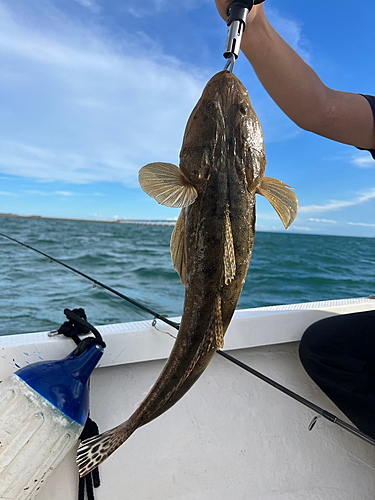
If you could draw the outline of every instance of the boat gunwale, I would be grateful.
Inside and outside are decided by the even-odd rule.
[[[375,299],[365,298],[343,299],[236,310],[225,339],[225,350],[238,350],[299,341],[305,329],[312,323],[327,316],[375,309]],[[148,320],[97,326],[107,344],[107,348],[98,368],[166,359],[172,347],[176,330],[158,319],[153,327],[153,319]],[[0,336],[0,380],[26,365],[35,362],[62,358],[70,353],[75,347],[73,341],[62,336],[48,337],[48,331],[22,334]],[[178,323],[180,318],[170,318]]]

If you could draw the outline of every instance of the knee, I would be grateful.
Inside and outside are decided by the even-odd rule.
[[[320,320],[319,322],[314,323],[307,328],[303,334],[301,338],[299,349],[300,354],[304,355],[311,351],[315,351],[318,346],[319,342],[318,342],[320,330],[319,326]]]
[[[309,360],[311,356],[311,352],[314,351],[316,339],[314,334],[316,331],[315,324],[308,327],[303,334],[300,342],[299,349],[299,356],[303,366],[306,368]]]
[[[299,347],[299,356],[302,363],[307,372],[309,373],[311,367],[320,361],[321,357],[328,353],[330,349],[330,343],[328,331],[330,330],[329,318],[327,318],[316,322],[309,326],[305,331],[302,336]]]

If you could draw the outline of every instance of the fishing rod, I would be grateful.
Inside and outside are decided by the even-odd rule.
[[[312,410],[319,415],[372,445],[375,446],[375,440],[355,427],[347,423],[331,413],[294,392],[230,355],[226,351],[218,350],[216,353],[248,372]],[[33,247],[5,234],[0,232],[0,236],[31,250],[68,269],[74,272],[136,306],[160,320],[178,330],[180,325],[161,315],[110,287],[55,258]],[[315,416],[311,422],[308,429],[311,431],[315,425],[318,418]]]
[[[308,400],[254,369],[223,351],[218,350],[217,353],[258,378],[297,401],[304,405],[328,420],[333,423],[348,431],[372,445],[375,446],[375,440],[355,427],[347,423],[331,413]],[[317,422],[318,417],[315,416],[309,425],[308,430],[311,431]]]

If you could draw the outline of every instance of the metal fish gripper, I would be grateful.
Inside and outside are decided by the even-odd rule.
[[[227,60],[225,64],[224,70],[229,70],[232,74],[235,63],[239,55],[242,37],[246,27],[247,17],[254,5],[258,5],[266,0],[245,0],[241,1],[235,0],[229,5],[227,12],[228,18],[227,23],[228,29],[224,55]]]

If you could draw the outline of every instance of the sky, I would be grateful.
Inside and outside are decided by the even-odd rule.
[[[216,11],[214,0],[135,0],[0,0],[0,213],[84,219],[176,219],[179,211],[160,206],[143,192],[138,185],[138,171],[146,163],[160,161],[178,164],[179,152],[187,119],[208,80],[224,67],[223,52],[228,29]],[[289,231],[306,233],[357,236],[375,236],[375,162],[369,153],[319,137],[299,129],[280,111],[262,87],[245,57],[241,53],[234,72],[245,85],[263,128],[267,159],[267,175],[281,180],[295,188],[300,207],[299,215]],[[356,9],[352,1],[309,2],[298,0],[266,0],[265,7],[269,20],[290,45],[313,67],[325,84],[337,90],[375,95],[375,66],[373,62],[375,3],[371,0],[362,0]],[[257,197],[257,230],[283,232],[283,226],[267,200]]]

